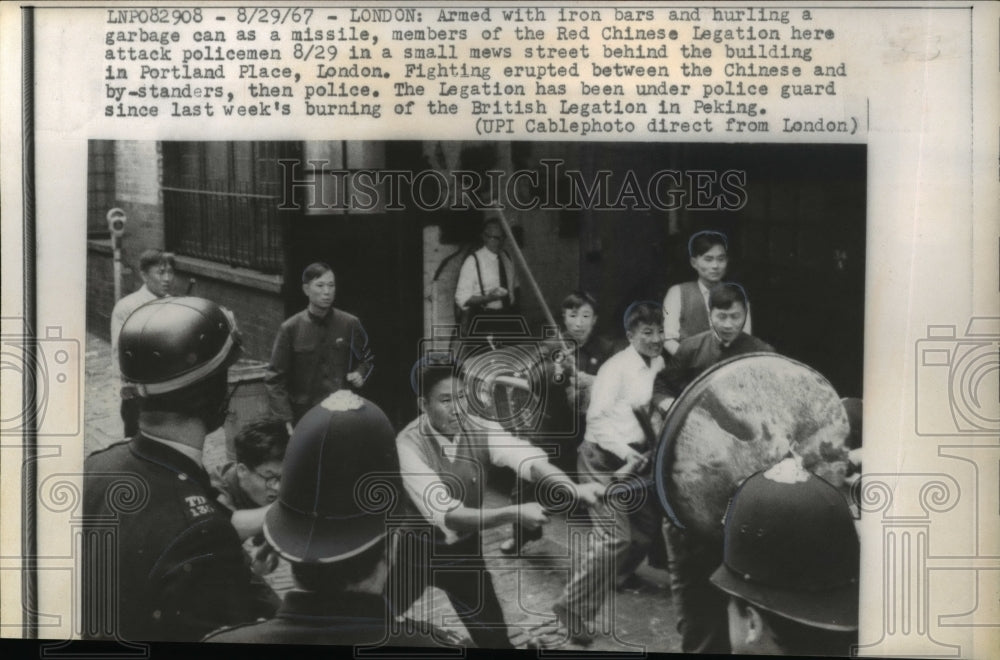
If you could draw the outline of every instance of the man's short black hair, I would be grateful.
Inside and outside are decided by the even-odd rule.
[[[816,627],[797,622],[755,605],[741,598],[732,596],[734,602],[741,615],[745,615],[747,607],[752,606],[758,611],[773,633],[775,641],[784,654],[801,657],[851,656],[852,647],[858,644],[858,631],[834,631]]]
[[[306,267],[303,271],[302,276],[302,283],[307,284],[329,272],[333,272],[332,266],[324,262],[314,262]]]
[[[726,236],[720,232],[709,230],[694,233],[689,240],[688,246],[690,258],[698,257],[706,253],[713,247],[717,245],[722,246],[728,253],[728,244]]]
[[[252,470],[266,462],[283,460],[289,439],[286,423],[282,419],[271,417],[257,420],[243,427],[234,438],[235,459]]]
[[[454,364],[440,364],[428,363],[422,365],[419,369],[417,385],[419,389],[418,395],[426,398],[437,385],[449,378],[456,378],[460,376]]]
[[[575,310],[585,305],[589,305],[596,313],[597,305],[595,298],[587,292],[580,290],[573,292],[566,296],[562,302],[561,307],[564,310]]]
[[[154,267],[166,266],[172,269],[175,268],[175,257],[173,253],[168,252],[158,249],[147,249],[140,254],[139,261],[139,268],[141,272],[147,273]]]
[[[748,308],[748,299],[745,290],[739,284],[728,282],[724,282],[718,284],[712,288],[709,297],[709,309],[728,309],[735,303],[741,303],[746,311]]]
[[[487,212],[487,214],[482,221],[481,226],[481,230],[484,231],[491,225],[495,225],[502,229],[502,224],[500,218],[495,214]]]
[[[630,332],[634,330],[641,324],[653,325],[662,327],[663,323],[663,312],[660,304],[650,301],[633,302],[626,311],[624,320],[626,331]]]

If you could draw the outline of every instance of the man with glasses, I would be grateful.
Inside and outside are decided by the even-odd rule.
[[[285,468],[278,499],[269,509],[263,526],[266,537],[290,564],[294,586],[286,592],[279,610],[273,618],[225,628],[207,636],[203,641],[233,644],[278,644],[355,646],[355,657],[389,657],[458,658],[464,655],[455,645],[463,640],[458,635],[412,620],[396,620],[385,598],[389,583],[389,559],[395,542],[393,502],[400,496],[399,465],[394,446],[394,430],[389,420],[379,407],[347,390],[339,390],[306,413],[295,428],[285,461]],[[394,646],[438,648],[421,651],[384,648]],[[338,657],[335,649],[325,656]]]
[[[460,311],[463,329],[471,328],[475,318],[513,313],[515,304],[516,276],[512,261],[502,248],[507,236],[498,218],[492,217],[485,221],[482,234],[483,247],[468,256],[461,267],[455,294],[455,302]],[[490,333],[488,320],[475,323],[475,334]]]
[[[246,426],[234,437],[235,460],[218,468],[213,476],[213,485],[221,494],[218,501],[234,512],[231,520],[241,540],[246,544],[247,540],[254,549],[251,553],[252,567],[256,574],[265,575],[273,571],[277,564],[277,556],[266,542],[262,533],[264,517],[271,504],[277,499],[282,473],[282,464],[289,438],[285,422],[277,418],[264,418]]]

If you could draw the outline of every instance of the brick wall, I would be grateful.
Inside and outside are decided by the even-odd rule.
[[[88,246],[86,285],[86,325],[88,333],[92,333],[106,340],[110,341],[110,318],[114,303],[113,272],[113,259],[111,249],[107,242],[89,241]]]
[[[184,295],[192,278],[196,280],[191,294],[212,300],[230,309],[235,315],[244,343],[244,357],[254,360],[268,361],[275,336],[284,318],[283,302],[276,289],[280,287],[280,279],[274,276],[265,279],[246,271],[183,257],[178,257],[174,287],[175,294]]]

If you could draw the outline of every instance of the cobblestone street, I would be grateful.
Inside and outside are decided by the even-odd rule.
[[[527,545],[519,557],[508,557],[499,552],[499,546],[511,532],[509,526],[487,530],[483,535],[484,549],[510,630],[512,642],[521,647],[530,636],[555,631],[551,608],[566,584],[569,562],[568,551],[569,527],[564,517],[556,517],[546,526],[544,538]],[[643,564],[637,574],[641,579],[638,588],[612,594],[603,619],[599,618],[597,634],[588,651],[615,652],[677,652],[680,646],[666,573]],[[85,450],[87,454],[121,439],[122,428],[117,387],[110,375],[110,345],[105,341],[88,333],[86,352],[85,415]],[[411,609],[410,616],[418,619],[427,618],[436,625],[464,630],[443,593],[432,589]],[[210,436],[205,446],[204,463],[210,471],[226,460],[225,434],[220,430]],[[283,561],[268,579],[277,592],[282,593],[293,587],[288,564]],[[506,503],[508,490],[495,486],[487,495],[486,506],[498,506]],[[583,647],[567,643],[559,648],[577,650]]]

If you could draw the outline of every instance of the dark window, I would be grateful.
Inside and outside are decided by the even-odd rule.
[[[88,193],[87,234],[89,238],[107,238],[109,234],[107,219],[107,212],[115,206],[115,142],[111,140],[91,140],[88,144]]]
[[[271,273],[282,272],[284,257],[284,232],[277,208],[283,193],[283,179],[279,159],[298,158],[301,148],[298,142],[163,142],[163,194],[167,248],[179,254]]]

